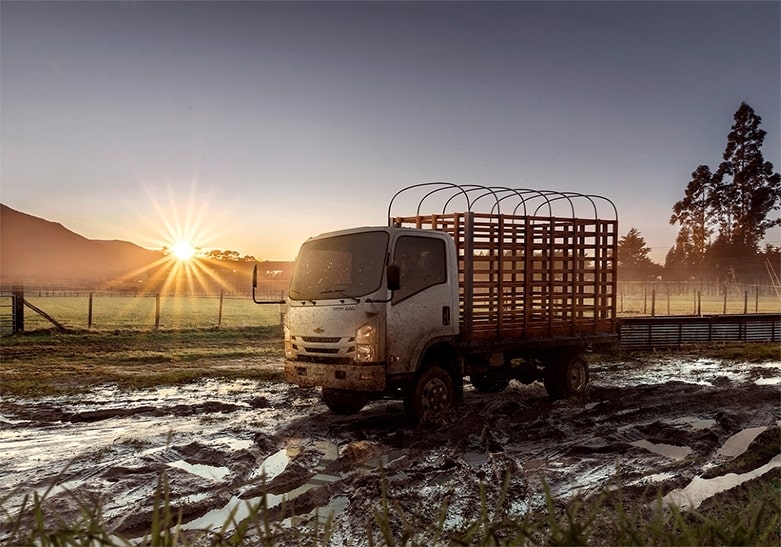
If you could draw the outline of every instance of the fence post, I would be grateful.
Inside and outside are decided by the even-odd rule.
[[[760,313],[758,312],[759,304],[759,286],[757,286],[755,290],[755,313]]]
[[[702,316],[701,305],[701,290],[697,290],[697,314],[698,316]]]
[[[726,284],[724,288],[723,308],[723,314],[725,314],[726,316],[727,304],[727,295]]]
[[[93,319],[93,293],[91,292],[89,293],[88,308],[88,329],[92,329]]]
[[[24,285],[20,284],[12,287],[13,302],[14,310],[13,308],[14,324],[14,333],[24,332]]]
[[[652,290],[651,299],[651,317],[655,316],[655,308],[656,294],[656,290],[654,289]]]
[[[223,311],[224,289],[222,289],[220,293],[219,307],[218,320],[218,327],[222,326],[221,325],[223,313]]]
[[[744,314],[747,314],[748,312],[748,293],[747,289],[744,293]]]
[[[155,298],[155,329],[159,329],[160,321],[160,293],[156,293]]]

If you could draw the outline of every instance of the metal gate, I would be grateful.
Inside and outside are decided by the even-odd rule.
[[[17,331],[16,324],[16,296],[9,294],[0,294],[0,336],[13,334]]]
[[[622,349],[644,349],[678,347],[689,344],[740,342],[781,342],[781,314],[747,314],[741,315],[691,316],[644,317],[636,318],[623,318],[619,320],[619,335]]]

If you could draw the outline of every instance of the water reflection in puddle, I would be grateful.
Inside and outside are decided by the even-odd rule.
[[[678,446],[660,443],[652,443],[646,440],[640,440],[628,444],[636,447],[643,448],[649,451],[668,458],[676,460],[684,460],[692,451],[691,447],[686,446],[682,447]]]
[[[267,482],[272,480],[284,471],[292,458],[300,452],[299,448],[290,449],[286,448],[280,450],[266,458],[257,469],[250,474],[248,478],[251,481],[264,477]]]
[[[727,367],[723,361],[710,358],[698,358],[693,360],[671,359],[661,359],[655,363],[653,367],[609,367],[609,377],[605,375],[597,376],[592,383],[597,386],[603,385],[618,386],[635,386],[641,384],[657,384],[674,381],[700,385],[713,385],[716,380],[727,380],[731,382],[753,382],[758,385],[781,385],[781,361],[771,361],[763,363],[731,363]]]
[[[697,509],[703,501],[719,493],[735,487],[749,480],[756,478],[777,467],[781,467],[781,453],[772,459],[766,464],[754,470],[741,474],[732,473],[709,479],[704,479],[698,476],[693,479],[685,488],[673,490],[663,497],[663,502],[667,504],[674,504],[683,509]]]
[[[768,428],[766,427],[755,427],[745,429],[731,436],[717,452],[717,456],[728,458],[734,458],[742,454],[747,450],[749,445],[763,432]]]
[[[314,469],[319,471],[308,482],[282,494],[271,494],[245,499],[235,496],[222,508],[212,510],[201,517],[184,524],[181,528],[193,530],[218,530],[229,524],[234,525],[251,516],[259,507],[272,508],[293,499],[310,490],[341,478],[323,473],[326,465],[338,458],[338,445],[327,441],[314,441],[314,446],[322,453],[321,462]],[[278,451],[265,458],[259,467],[249,477],[251,483],[260,479],[267,483],[284,472],[289,464],[303,449],[299,446],[293,446]],[[285,519],[285,523],[294,524],[311,519],[316,514],[321,522],[344,510],[347,502],[346,498],[336,497],[324,506],[313,509],[309,515]]]
[[[183,460],[179,460],[167,464],[171,467],[177,468],[192,474],[214,481],[220,481],[226,477],[231,471],[225,467],[216,467],[203,464],[191,464]]]
[[[756,380],[755,383],[757,385],[781,385],[781,377],[772,377],[770,378],[761,378]]]

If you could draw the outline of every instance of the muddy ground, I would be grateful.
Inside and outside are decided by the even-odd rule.
[[[0,530],[0,544],[9,541],[8,516],[17,514],[25,496],[37,491],[50,514],[73,519],[83,505],[100,505],[109,528],[125,539],[148,535],[156,488],[165,475],[171,507],[181,512],[182,528],[194,537],[198,530],[220,531],[230,514],[239,522],[262,502],[268,509],[262,522],[297,537],[330,519],[328,542],[335,545],[384,542],[383,534],[420,543],[449,543],[467,536],[469,527],[486,511],[489,517],[517,519],[546,509],[545,488],[558,500],[619,487],[629,496],[655,491],[684,506],[695,507],[725,485],[720,476],[706,481],[696,478],[741,454],[757,435],[780,424],[781,361],[751,363],[686,356],[642,356],[592,364],[588,395],[552,403],[540,384],[522,385],[514,382],[501,394],[483,394],[466,385],[465,399],[448,425],[415,427],[406,418],[400,401],[371,402],[359,415],[345,417],[329,414],[316,389],[303,389],[276,381],[210,379],[181,386],[128,391],[107,384],[84,394],[32,400],[6,397],[0,403],[0,492],[8,493],[2,504],[6,522]],[[259,362],[240,359],[228,366],[282,368],[282,359],[265,358]],[[781,465],[779,455],[754,472],[755,476]],[[754,476],[741,469],[737,481]]]

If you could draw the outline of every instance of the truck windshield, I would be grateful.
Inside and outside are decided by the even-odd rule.
[[[307,241],[300,249],[290,287],[289,296],[294,299],[307,300],[333,299],[342,297],[357,298],[371,293],[377,290],[381,283],[388,241],[388,233],[381,231],[374,231],[344,235]]]

